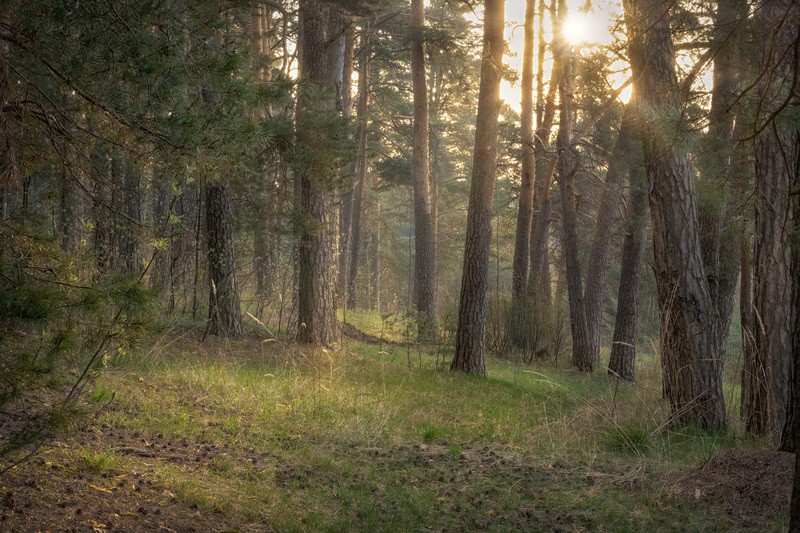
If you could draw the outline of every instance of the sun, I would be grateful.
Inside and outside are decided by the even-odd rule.
[[[564,22],[562,30],[563,36],[570,44],[575,45],[588,41],[590,39],[589,32],[591,28],[588,20],[585,14],[581,13],[571,13]]]

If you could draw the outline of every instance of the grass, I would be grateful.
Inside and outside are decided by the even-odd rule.
[[[675,470],[700,465],[722,447],[766,445],[742,438],[737,428],[713,435],[690,429],[669,429],[665,424],[667,409],[660,397],[657,360],[649,356],[639,358],[639,384],[622,384],[600,373],[591,376],[548,365],[524,366],[497,360],[488,361],[488,380],[442,370],[442,355],[412,347],[346,343],[341,351],[310,350],[279,341],[207,339],[203,344],[173,335],[112,363],[90,397],[96,403],[113,401],[115,408],[105,410],[98,422],[125,431],[208,444],[225,451],[184,466],[153,460],[146,463],[156,479],[180,499],[201,509],[217,509],[252,524],[267,520],[271,528],[281,531],[531,530],[636,531],[640,530],[729,531],[733,526],[722,510],[674,499],[654,480]],[[387,318],[349,311],[348,321],[376,336],[387,335]],[[110,452],[86,452],[85,465],[98,470],[118,468],[118,459]]]

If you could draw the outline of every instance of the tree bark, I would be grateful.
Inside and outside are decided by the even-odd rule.
[[[455,353],[450,369],[485,376],[485,335],[486,297],[488,282],[488,259],[491,236],[491,212],[497,166],[497,143],[499,126],[498,121],[501,103],[500,92],[501,73],[504,44],[503,36],[504,22],[504,0],[484,0],[484,27],[481,72],[470,195],[467,219],[467,226]]]
[[[435,254],[430,195],[429,168],[429,148],[428,129],[429,125],[428,96],[426,77],[425,42],[425,10],[423,0],[411,0],[411,27],[412,31],[411,54],[411,62],[413,93],[413,158],[412,163],[414,182],[414,197],[415,247],[414,262],[416,303],[419,339],[425,341],[433,340],[436,334],[435,321]]]
[[[526,289],[527,285],[533,203],[533,186],[536,168],[533,124],[534,116],[533,95],[534,25],[536,0],[526,0],[526,8],[524,26],[524,41],[521,86],[521,124],[520,131],[522,168],[512,272],[512,308],[509,323],[511,341],[515,346],[525,348],[527,344],[527,327],[530,301],[527,297]]]
[[[754,305],[756,317],[755,339],[758,368],[762,367],[766,382],[766,400],[763,404],[766,411],[766,428],[754,427],[755,433],[780,431],[785,422],[787,409],[791,343],[790,328],[792,311],[791,306],[790,262],[786,231],[790,218],[788,191],[791,185],[791,174],[794,168],[793,153],[794,139],[797,135],[796,127],[785,123],[782,117],[773,116],[778,106],[787,96],[785,92],[792,75],[793,54],[792,45],[796,39],[797,25],[790,21],[797,21],[797,3],[790,0],[764,0],[755,16],[758,35],[761,46],[761,71],[765,73],[759,85],[762,115],[756,125],[764,130],[755,138],[755,165],[756,197],[754,259]]]
[[[647,231],[647,185],[643,170],[637,171],[630,172],[630,201],[626,217],[625,234],[623,245],[618,300],[608,373],[627,381],[635,381],[635,366],[639,299],[643,260]]]
[[[747,3],[741,0],[722,0],[718,2],[712,46],[715,50],[711,105],[708,132],[704,139],[705,153],[701,159],[701,185],[698,189],[698,205],[701,236],[701,250],[711,297],[714,304],[719,324],[717,344],[721,361],[727,360],[727,348],[740,265],[738,233],[741,229],[737,223],[735,198],[740,186],[737,179],[731,179],[732,169],[736,171],[740,167],[735,162],[734,124],[735,114],[734,106],[738,81],[737,63],[740,59],[740,22],[747,18]]]
[[[629,36],[629,50],[636,94],[643,109],[642,120],[645,160],[650,188],[650,208],[653,226],[655,270],[661,315],[661,345],[666,393],[674,421],[696,423],[706,429],[724,428],[726,420],[722,382],[723,363],[719,346],[718,322],[702,259],[696,195],[692,169],[688,155],[674,139],[680,136],[681,104],[668,17],[669,2],[665,0],[624,0],[624,7]]]
[[[230,193],[226,185],[211,185],[206,187],[206,238],[208,249],[208,276],[209,288],[208,305],[209,333],[223,337],[236,337],[242,333],[242,316],[239,301],[239,288],[236,282],[236,259],[233,247],[233,211],[231,207]]]
[[[572,130],[572,108],[573,98],[571,82],[572,52],[571,46],[560,33],[567,16],[566,0],[559,0],[558,21],[555,33],[556,53],[561,58],[563,71],[559,85],[560,110],[559,117],[559,127],[556,142],[556,147],[558,154],[558,179],[561,198],[563,237],[563,245],[566,267],[566,275],[572,344],[572,363],[581,371],[592,372],[594,368],[594,361],[592,356],[582,282],[577,231],[577,210],[575,192],[575,177],[577,166],[571,144]]]
[[[298,259],[298,341],[323,346],[332,346],[338,343],[339,335],[335,304],[337,234],[335,230],[336,216],[335,204],[337,173],[335,142],[326,130],[329,116],[336,113],[335,102],[324,96],[325,91],[335,87],[336,71],[329,63],[331,41],[329,21],[335,8],[319,0],[302,0],[299,7],[300,29],[298,48],[299,53],[300,83],[296,122],[296,140],[298,152],[296,164],[297,216],[299,226]]]
[[[236,337],[242,333],[241,314],[239,292],[236,277],[236,264],[234,248],[233,217],[229,191],[226,185],[207,185],[205,190],[206,230],[209,288],[209,333],[225,337]]]
[[[592,364],[597,365],[599,361],[600,341],[606,282],[609,266],[609,257],[613,232],[620,218],[622,192],[626,176],[630,176],[632,163],[630,155],[633,147],[633,138],[634,118],[630,105],[625,111],[616,142],[611,155],[599,204],[597,210],[597,217],[594,236],[590,248],[587,269],[586,286],[584,294]]]
[[[542,0],[539,7],[540,26],[537,82],[537,96],[538,100],[536,142],[536,162],[537,166],[534,183],[534,207],[531,233],[530,256],[530,268],[528,282],[528,296],[536,301],[537,324],[549,322],[551,308],[551,287],[548,239],[550,223],[554,207],[551,191],[557,163],[557,155],[551,152],[550,138],[557,107],[556,101],[562,74],[562,59],[559,54],[554,53],[546,99],[542,82],[546,44],[542,33],[544,21],[545,4]],[[557,15],[557,2],[551,2],[549,8],[551,23],[556,25]]]
[[[362,244],[363,201],[367,175],[367,125],[367,117],[369,102],[369,92],[370,62],[371,58],[370,41],[371,26],[367,25],[362,41],[362,52],[359,76],[359,90],[357,108],[357,119],[358,123],[356,137],[358,146],[357,151],[356,178],[353,193],[353,202],[351,210],[352,223],[350,234],[350,243],[348,256],[349,264],[347,299],[349,308],[357,308],[357,296],[356,285],[360,251]]]

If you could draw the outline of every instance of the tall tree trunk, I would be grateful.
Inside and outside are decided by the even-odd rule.
[[[787,411],[789,376],[791,367],[789,355],[791,348],[790,332],[792,311],[791,304],[790,263],[786,229],[790,224],[789,191],[792,184],[791,175],[795,168],[793,148],[797,133],[796,126],[785,123],[785,119],[773,115],[788,96],[786,92],[791,80],[794,57],[793,45],[797,37],[797,11],[797,3],[790,0],[764,0],[756,14],[756,25],[761,48],[761,71],[766,74],[761,78],[759,87],[761,116],[755,126],[764,128],[755,140],[755,165],[756,197],[754,260],[754,306],[758,325],[755,330],[757,365],[763,367],[766,380],[766,428],[753,427],[756,432],[780,430],[784,425]]]
[[[800,532],[800,193],[800,136],[799,131],[795,141],[795,153],[793,184],[793,224],[794,238],[792,248],[793,315],[792,332],[792,351],[790,356],[793,364],[790,404],[790,408],[782,436],[780,449],[795,452],[795,465],[793,489],[791,498],[789,532],[794,533]],[[797,75],[798,64],[796,56],[794,67]]]
[[[557,108],[556,100],[562,74],[562,59],[558,53],[554,53],[546,99],[542,102],[543,89],[542,85],[545,44],[541,32],[538,58],[539,66],[537,94],[539,98],[539,110],[537,114],[537,128],[536,135],[537,145],[536,160],[537,166],[534,183],[534,209],[531,233],[530,256],[530,269],[528,283],[528,294],[535,299],[537,311],[544,307],[543,314],[549,313],[551,296],[550,285],[548,239],[550,221],[553,211],[553,201],[550,194],[558,158],[551,150],[550,136]],[[555,24],[557,19],[556,2],[550,2],[550,22]],[[540,33],[542,27],[544,16],[544,4],[540,3]]]
[[[165,308],[169,308],[169,302],[172,291],[171,256],[172,230],[170,222],[170,218],[172,204],[170,192],[172,188],[171,184],[164,178],[154,173],[152,181],[154,192],[152,196],[153,229],[154,237],[161,242],[157,249],[150,275],[150,282],[158,291]]]
[[[336,113],[335,102],[320,96],[325,90],[335,87],[336,70],[329,62],[331,40],[329,20],[334,17],[336,8],[320,0],[301,0],[299,8],[300,28],[298,47],[299,54],[300,82],[296,120],[298,156],[296,163],[297,207],[299,223],[298,262],[298,341],[323,346],[338,344],[339,336],[335,305],[337,235],[335,231],[336,215],[335,205],[337,172],[329,160],[337,158],[335,142],[325,129],[329,118]]]
[[[704,141],[706,149],[704,156],[700,158],[701,168],[701,178],[698,190],[698,206],[701,237],[701,250],[710,293],[719,324],[717,329],[719,356],[722,361],[727,360],[727,348],[740,265],[738,233],[741,229],[736,218],[736,205],[732,200],[736,195],[740,186],[736,179],[731,179],[731,169],[739,169],[734,163],[735,156],[734,131],[734,107],[738,77],[737,63],[740,59],[740,21],[745,20],[747,15],[747,3],[742,0],[721,0],[717,6],[713,43],[715,51],[711,106],[709,114],[709,129]]]
[[[372,284],[371,304],[370,308],[376,310],[379,314],[382,310],[381,301],[381,263],[380,259],[381,247],[381,232],[380,228],[381,212],[381,206],[379,202],[377,204],[377,221],[374,232],[372,242],[371,278]]]
[[[361,61],[359,75],[359,90],[357,108],[357,160],[355,185],[353,191],[351,238],[348,255],[349,261],[348,285],[347,289],[348,307],[356,308],[357,302],[356,285],[360,251],[362,244],[363,201],[367,175],[367,125],[367,119],[370,84],[369,85],[371,51],[369,46],[370,40],[371,26],[367,25],[362,41]]]
[[[625,0],[624,5],[629,37],[629,48],[635,91],[644,110],[642,117],[645,161],[650,185],[650,208],[653,226],[655,270],[661,315],[661,352],[664,363],[666,391],[674,421],[697,423],[708,430],[725,427],[726,417],[722,387],[723,364],[719,344],[718,322],[702,259],[696,196],[693,172],[688,155],[674,139],[680,136],[681,104],[668,17],[669,2],[665,0]],[[676,123],[665,117],[675,117]]]
[[[794,194],[791,201],[793,213],[791,243],[791,277],[792,289],[790,341],[791,345],[790,360],[790,373],[789,396],[787,404],[787,414],[781,437],[780,450],[790,452],[795,451],[800,440],[800,395],[798,389],[800,378],[800,131],[798,131],[794,148],[794,170],[792,179],[793,183],[792,190]]]
[[[594,236],[591,244],[588,261],[585,293],[584,294],[592,364],[597,365],[599,360],[600,342],[606,280],[610,264],[609,259],[613,231],[620,218],[622,193],[626,176],[630,176],[632,163],[630,155],[633,147],[633,131],[635,119],[630,106],[625,110],[616,142],[611,155],[599,204],[597,210],[597,217]]]
[[[512,272],[512,308],[509,322],[511,342],[518,347],[526,347],[528,317],[530,301],[527,297],[526,289],[527,285],[533,203],[533,187],[536,168],[533,124],[534,116],[533,95],[534,27],[536,0],[526,0],[521,91],[521,124],[520,131],[522,168]]]
[[[141,268],[139,253],[140,246],[139,239],[142,212],[141,199],[141,175],[133,163],[128,157],[123,156],[116,158],[119,175],[115,177],[115,195],[118,199],[116,206],[115,242],[116,246],[115,270],[129,274],[137,272]]]
[[[12,116],[7,110],[6,105],[12,96],[14,83],[11,78],[9,60],[9,49],[8,42],[0,38],[0,191],[16,188],[20,185],[19,172],[11,127]]]
[[[61,246],[64,251],[69,253],[73,253],[77,251],[80,240],[80,201],[74,177],[70,174],[70,170],[65,162],[61,167],[60,177],[59,214],[59,236],[61,240]]]
[[[647,183],[643,170],[637,169],[630,172],[630,201],[626,218],[616,316],[608,372],[612,375],[628,381],[635,381],[635,365],[639,300],[643,261],[647,231]]]
[[[571,46],[560,33],[567,16],[566,0],[559,0],[558,18],[559,22],[556,26],[556,52],[562,60],[563,74],[560,79],[559,90],[560,105],[559,126],[556,142],[558,154],[558,178],[561,197],[563,236],[563,247],[565,258],[571,334],[572,340],[572,363],[581,371],[592,372],[594,368],[594,361],[592,356],[581,277],[577,230],[577,210],[575,192],[575,176],[578,166],[571,146],[572,126],[572,53]]]
[[[467,219],[467,226],[455,353],[450,369],[485,376],[485,327],[489,250],[491,238],[491,214],[497,166],[497,143],[499,126],[498,122],[501,103],[500,90],[502,59],[503,54],[504,0],[484,0],[484,28],[481,72],[470,195]]]
[[[234,248],[233,217],[229,191],[226,185],[207,185],[205,192],[206,234],[208,262],[209,294],[209,333],[225,337],[236,337],[242,333],[241,314],[239,292],[236,276],[236,264]]]
[[[337,291],[341,306],[354,307],[349,302],[349,285],[354,282],[350,279],[350,259],[353,246],[352,236],[355,198],[357,185],[358,159],[345,165],[344,173],[346,182],[341,195],[341,205],[339,213],[339,260],[338,265],[339,271],[338,287]],[[348,18],[343,37],[344,41],[344,57],[342,81],[339,99],[342,115],[349,120],[352,114],[352,77],[355,47],[355,32],[352,18]],[[363,39],[370,30],[365,27]]]
[[[98,277],[102,279],[111,273],[113,266],[113,220],[111,182],[112,166],[111,161],[99,147],[95,147],[90,156],[90,164],[92,168],[92,206],[93,228],[93,245]]]
[[[435,336],[435,251],[430,196],[429,167],[429,145],[428,132],[429,122],[425,51],[425,9],[423,0],[411,0],[411,25],[412,29],[411,60],[413,91],[413,152],[415,261],[414,266],[416,289],[416,308],[418,315],[418,335],[421,340],[433,340]]]

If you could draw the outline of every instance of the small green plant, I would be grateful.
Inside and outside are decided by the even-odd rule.
[[[98,404],[106,402],[111,400],[114,398],[115,394],[114,390],[102,383],[98,383],[91,391],[88,395],[88,399],[91,403]]]
[[[421,437],[424,442],[430,442],[434,440],[441,435],[440,430],[434,426],[430,425],[423,426]]]
[[[651,447],[651,442],[650,433],[644,428],[631,424],[623,426],[614,426],[607,432],[609,448],[613,451],[620,453],[632,454],[644,457]]]
[[[80,457],[80,462],[85,468],[102,473],[108,473],[120,469],[120,459],[118,455],[111,451],[94,452],[90,450],[83,450]]]

